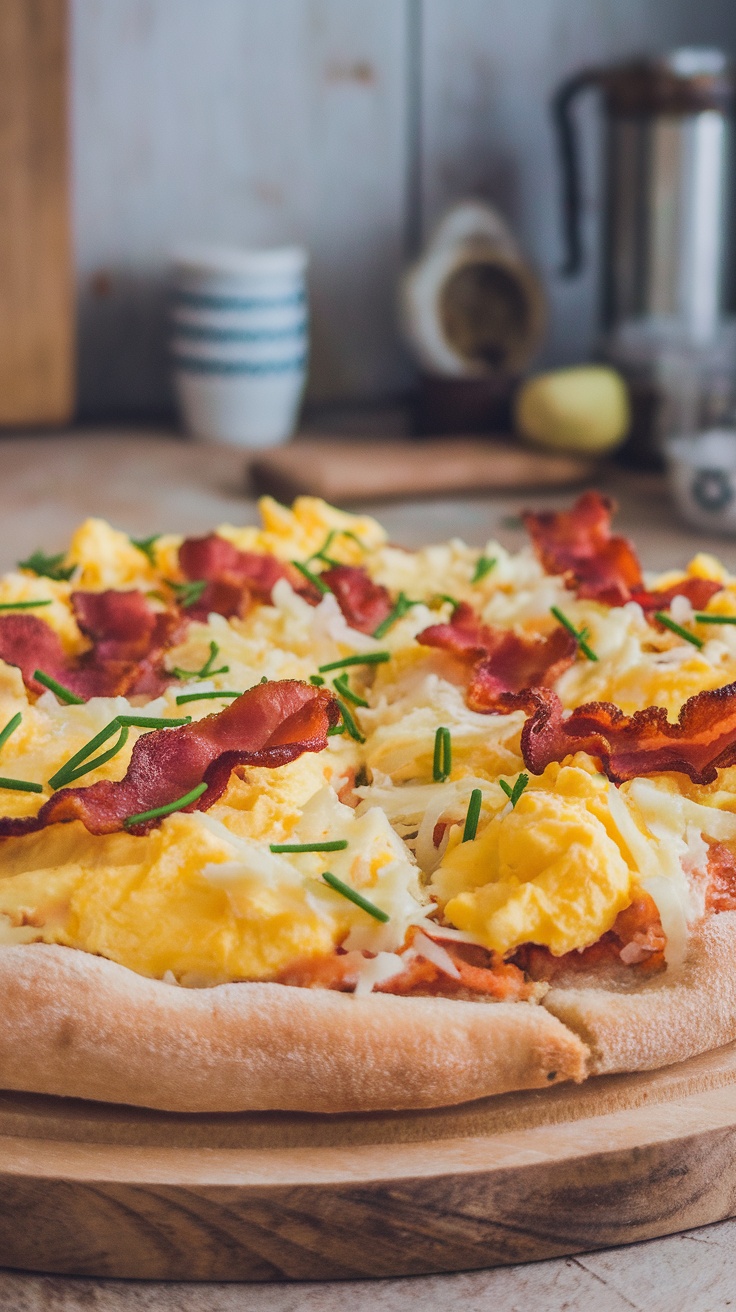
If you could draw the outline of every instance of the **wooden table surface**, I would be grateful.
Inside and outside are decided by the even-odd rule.
[[[736,1305],[736,1220],[629,1247],[543,1263],[457,1275],[365,1282],[254,1286],[133,1283],[0,1272],[0,1306],[4,1312],[223,1312],[341,1312],[346,1305],[356,1312],[427,1312],[440,1306],[462,1306],[466,1312],[513,1312],[535,1308],[546,1312],[624,1312],[633,1308],[646,1312],[713,1312]],[[186,443],[160,431],[115,431],[107,429],[46,436],[0,439],[3,510],[0,526],[0,571],[39,546],[61,549],[79,518],[96,513],[137,536],[159,531],[203,532],[221,522],[256,522],[256,504],[249,496],[244,454],[235,450]],[[509,495],[496,498],[437,500],[367,508],[378,514],[394,540],[410,546],[456,534],[479,546],[493,535],[513,549],[525,539],[514,519],[522,505],[558,504],[566,498]],[[659,570],[682,564],[699,548],[718,552],[732,569],[736,568],[736,541],[704,537],[677,526],[662,479],[654,475],[634,475],[608,469],[598,482],[620,502],[619,527],[635,536],[645,566]]]

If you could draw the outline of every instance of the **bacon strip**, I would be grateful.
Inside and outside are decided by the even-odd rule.
[[[245,616],[254,599],[270,605],[274,585],[282,578],[287,579],[293,588],[312,604],[319,603],[320,594],[293,566],[267,554],[240,551],[233,543],[215,534],[204,537],[186,539],[179,548],[179,565],[186,578],[192,581],[206,580],[207,586],[195,603],[188,607],[186,613],[189,618],[205,621],[210,613],[215,612],[229,618]]]
[[[591,599],[613,606],[620,606],[631,600],[638,602],[646,612],[667,609],[676,595],[686,596],[695,609],[702,609],[722,585],[712,580],[693,578],[685,579],[665,590],[650,593],[644,586],[640,564],[633,545],[625,537],[612,535],[609,528],[616,503],[596,492],[588,491],[581,496],[569,511],[525,513],[523,518],[538,557],[547,573],[564,576],[568,587],[584,599]]]
[[[126,775],[119,781],[104,780],[88,786],[62,789],[44,804],[36,816],[0,819],[0,836],[17,836],[37,831],[53,823],[80,820],[91,834],[101,835],[123,830],[125,818],[175,802],[204,781],[208,789],[184,810],[208,810],[224,792],[233,769],[240,765],[279,767],[307,752],[319,752],[327,746],[327,730],[339,720],[339,708],[330,693],[292,680],[256,685],[219,713],[178,728],[156,730],[142,735],[134,746]],[[158,818],[135,827],[134,833],[144,834],[161,822]]]
[[[318,605],[322,595],[294,566],[271,555],[241,551],[224,538],[212,533],[208,537],[187,539],[179,549],[179,567],[189,580],[206,580],[207,586],[198,600],[187,608],[187,617],[204,621],[212,611],[229,618],[246,614],[253,599],[270,605],[274,584],[283,577],[309,604]],[[372,581],[365,569],[340,565],[325,570],[320,576],[335,595],[348,625],[362,632],[371,634],[391,612],[393,604],[388,590]]]
[[[385,587],[374,582],[363,568],[343,565],[330,568],[321,575],[322,580],[327,584],[335,595],[344,617],[349,626],[365,634],[372,634],[394,609],[391,595]]]
[[[20,669],[27,689],[38,695],[45,689],[33,679],[34,670],[40,669],[87,701],[90,697],[142,694],[157,695],[171,680],[161,668],[161,659],[166,648],[176,640],[182,620],[173,612],[155,612],[141,592],[119,592],[111,590],[99,593],[75,592],[72,596],[73,608],[81,630],[92,640],[92,648],[77,658],[71,658],[65,653],[58,635],[45,620],[31,614],[9,614],[0,616],[0,659]]]
[[[615,964],[636,968],[637,973],[652,973],[665,967],[664,954],[667,941],[656,904],[649,894],[642,891],[632,903],[618,914],[611,930],[601,936],[598,941],[581,951],[575,950],[556,957],[547,948],[531,943],[522,945],[513,955],[513,962],[535,980],[553,981],[561,974],[586,972]]]
[[[577,641],[566,629],[558,625],[547,634],[521,634],[509,629],[495,629],[483,624],[466,602],[457,606],[449,623],[431,626],[418,635],[417,640],[420,644],[444,650],[471,669],[466,699],[470,708],[481,712],[500,711],[506,707],[509,695],[515,695],[530,687],[551,685],[576,659]]]
[[[669,722],[665,707],[649,706],[628,717],[614,704],[598,702],[576,707],[566,720],[559,697],[551,690],[539,688],[521,694],[503,709],[522,708],[532,712],[522,729],[521,747],[525,765],[535,774],[541,774],[551,761],[560,761],[573,752],[584,751],[600,760],[603,771],[612,782],[620,783],[638,776],[669,771],[686,774],[694,783],[705,784],[715,781],[718,769],[736,764],[736,682],[721,688],[696,694],[683,705],[677,723]]]

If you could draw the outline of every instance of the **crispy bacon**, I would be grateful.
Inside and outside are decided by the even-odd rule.
[[[712,580],[697,578],[686,578],[664,590],[651,592],[644,587],[640,564],[633,545],[624,537],[611,534],[610,527],[616,503],[596,492],[589,491],[581,496],[569,511],[525,513],[523,518],[538,557],[547,573],[564,576],[568,587],[576,591],[580,598],[595,600],[613,606],[620,606],[634,599],[648,613],[668,608],[676,595],[686,596],[696,610],[703,609],[722,585]]]
[[[287,579],[293,588],[313,604],[317,604],[320,594],[294,567],[268,554],[242,551],[226,539],[214,533],[205,537],[186,539],[179,548],[179,565],[186,578],[191,581],[206,581],[207,585],[198,600],[186,608],[189,618],[205,621],[209,613],[215,612],[228,618],[241,617],[247,613],[253,599],[270,605],[274,585],[282,578]]]
[[[321,575],[322,580],[327,584],[335,595],[346,622],[353,628],[365,634],[372,634],[394,609],[391,596],[386,588],[374,582],[363,568],[343,565],[330,568]]]
[[[541,774],[551,761],[560,761],[573,752],[584,751],[600,760],[602,769],[610,780],[620,783],[638,776],[669,771],[686,774],[694,783],[707,784],[716,780],[718,769],[736,764],[736,682],[720,688],[695,694],[683,705],[676,723],[669,722],[665,707],[649,706],[628,716],[612,703],[589,703],[576,708],[564,720],[562,702],[552,690],[537,688],[508,699],[505,709],[522,708],[532,712],[522,728],[521,747],[525,765],[535,774]]]
[[[174,612],[155,612],[141,592],[119,592],[110,590],[102,593],[76,592],[71,596],[74,611],[81,630],[92,640],[92,647],[78,658],[67,656],[56,631],[40,617],[26,614],[8,614],[0,617],[0,659],[20,669],[27,688],[38,695],[45,689],[33,679],[34,670],[40,669],[81,697],[145,694],[155,696],[168,684],[169,678],[160,666],[163,653],[176,639],[182,621]]]
[[[561,974],[592,971],[614,964],[635,967],[639,973],[652,973],[663,968],[666,939],[657,906],[649,894],[642,891],[635,900],[618,915],[611,930],[601,936],[597,942],[581,951],[574,951],[555,957],[547,948],[531,943],[525,944],[514,953],[513,961],[534,979],[552,981]]]
[[[319,752],[327,746],[327,730],[339,720],[339,709],[330,693],[293,680],[256,685],[220,712],[188,725],[145,733],[135,743],[126,775],[119,781],[104,780],[88,786],[60,790],[42,806],[37,816],[0,819],[0,836],[14,836],[35,832],[53,823],[80,820],[90,833],[101,835],[123,830],[126,818],[159,808],[184,796],[203,781],[208,789],[184,810],[208,810],[224,792],[233,769],[240,765],[275,767],[286,764],[306,752]],[[134,832],[141,835],[160,823],[158,818],[136,826]]]
[[[736,909],[736,858],[728,846],[713,840],[708,840],[709,849],[707,863],[706,908],[714,912],[731,911]]]
[[[431,626],[418,635],[419,644],[442,649],[471,669],[467,693],[468,704],[471,709],[483,712],[505,709],[509,696],[531,687],[551,685],[575,661],[577,646],[574,636],[558,624],[547,635],[519,633],[509,629],[494,629],[483,624],[467,603],[457,605],[450,623]]]

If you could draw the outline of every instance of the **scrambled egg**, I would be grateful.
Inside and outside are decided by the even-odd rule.
[[[347,666],[359,733],[331,737],[326,749],[279,768],[234,772],[224,796],[206,813],[171,814],[145,838],[126,833],[94,838],[79,822],[52,825],[35,835],[0,840],[0,925],[2,942],[43,940],[100,954],[143,974],[196,986],[236,979],[273,979],[297,961],[324,956],[338,947],[393,966],[411,928],[438,916],[466,936],[504,955],[531,941],[558,955],[594,944],[644,887],[655,899],[675,955],[702,906],[692,872],[702,872],[707,854],[703,835],[736,845],[736,771],[722,771],[717,785],[698,790],[682,776],[662,776],[614,789],[583,754],[532,778],[513,807],[499,781],[512,786],[524,767],[518,741],[525,714],[483,715],[468,710],[462,673],[442,653],[416,644],[422,628],[451,619],[454,600],[470,602],[486,624],[548,628],[550,607],[560,607],[577,629],[587,627],[596,662],[580,657],[555,685],[567,708],[592,700],[612,700],[626,712],[656,703],[675,716],[688,696],[736,679],[736,628],[697,625],[683,597],[673,603],[672,615],[702,636],[700,649],[650,625],[636,604],[614,609],[576,599],[559,578],[546,577],[529,549],[514,557],[493,542],[481,554],[493,564],[476,578],[480,552],[456,540],[410,553],[388,545],[382,527],[366,516],[350,516],[313,498],[300,498],[290,511],[267,498],[262,502],[263,528],[224,525],[216,531],[242,549],[307,562],[329,542],[329,558],[366,568],[373,579],[414,603],[377,639],[350,629],[331,593],[311,607],[282,580],[274,589],[272,606],[256,604],[243,619],[192,622],[165,662],[179,680],[153,701],[96,698],[81,706],[27,693],[18,670],[0,662],[0,728],[20,711],[21,724],[2,746],[1,774],[42,783],[42,795],[0,787],[1,814],[31,816],[52,793],[48,779],[119,713],[178,717],[177,692],[245,690],[266,679],[310,679],[322,665],[379,650],[390,653],[385,663]],[[143,552],[131,539],[98,519],[78,528],[65,559],[72,580],[48,578],[23,568],[0,579],[0,603],[51,601],[36,613],[54,628],[71,657],[88,647],[71,611],[73,589],[140,589],[151,596],[179,577],[177,536],[159,537]],[[725,583],[708,608],[713,614],[736,615],[736,584],[711,557],[699,556],[688,572]],[[126,746],[80,782],[123,778],[141,729],[132,728]],[[389,916],[380,922],[324,882],[326,869]],[[447,778],[432,777],[437,727],[449,729],[453,756]],[[343,839],[347,846],[331,853],[273,853],[271,844],[318,842]],[[472,792],[483,796],[477,835],[463,843],[463,825]],[[195,719],[220,709],[223,703],[206,699],[186,706]],[[214,645],[223,671],[198,677]]]

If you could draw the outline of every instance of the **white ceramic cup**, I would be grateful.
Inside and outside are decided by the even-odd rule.
[[[289,439],[295,428],[306,379],[308,335],[305,275],[308,255],[299,247],[252,251],[205,247],[184,249],[175,256],[171,306],[171,330],[170,345],[176,395],[186,428],[196,438],[252,447],[272,446]]]

